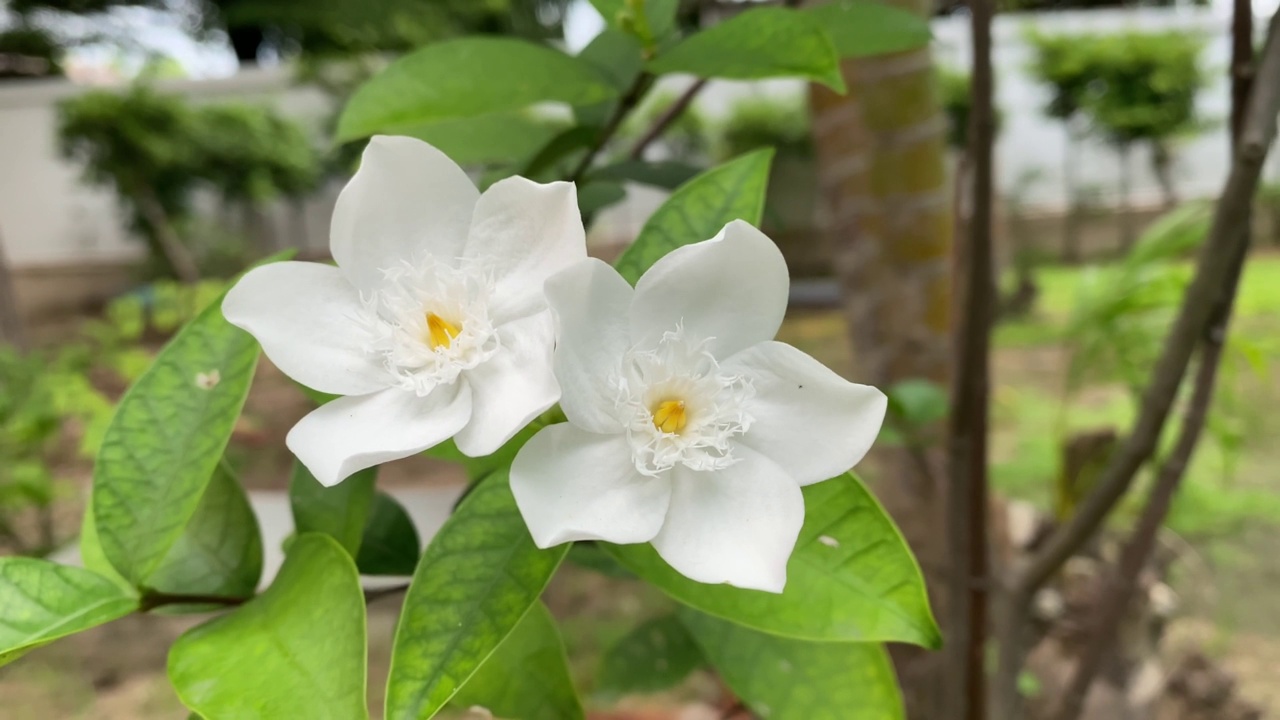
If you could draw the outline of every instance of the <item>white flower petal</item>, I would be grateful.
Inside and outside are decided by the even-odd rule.
[[[440,151],[422,141],[407,137],[375,136],[365,149],[359,169],[340,194],[333,213],[330,242],[332,255],[350,281],[359,289],[366,290],[376,287],[382,277],[381,270],[427,253],[447,261],[461,256],[479,193],[463,170]]]
[[[726,583],[742,588],[781,592],[786,583],[786,566],[804,519],[804,502],[799,486],[783,469],[767,458],[746,448],[738,447],[734,453],[742,460],[720,471],[696,472],[681,466],[672,470],[673,490],[666,521],[652,542],[656,550],[675,570],[696,581],[706,583]]]
[[[589,431],[603,433],[619,432],[624,428],[616,414],[617,390],[611,384],[612,377],[630,343],[630,332],[626,319],[634,292],[628,283],[608,264],[593,258],[576,264],[552,277],[546,284],[545,291],[558,323],[559,338],[554,357],[555,372],[562,390],[561,406],[571,423]]]
[[[324,486],[333,486],[352,474],[366,468],[419,453],[449,438],[465,425],[471,415],[471,392],[464,381],[438,387],[425,398],[395,387],[370,395],[340,398],[324,405],[304,417],[287,435],[287,446]]]
[[[565,423],[543,428],[519,452],[511,468],[510,486],[535,543],[542,548],[577,540],[603,540],[616,543],[637,543],[651,540],[662,525],[671,495],[670,477],[647,477],[636,472],[628,443],[623,436],[590,433]]]
[[[491,316],[499,323],[537,312],[545,306],[543,284],[551,275],[586,257],[585,234],[578,207],[575,185],[565,182],[539,184],[521,177],[510,177],[496,183],[485,191],[477,202],[464,257],[480,259],[493,265],[495,282],[490,309]]]
[[[505,324],[497,329],[500,347],[494,356],[465,373],[472,392],[473,409],[470,422],[454,437],[460,451],[471,457],[483,457],[496,451],[537,416],[551,407],[560,398],[560,390],[552,370],[552,353],[555,341],[553,320],[549,310]]]
[[[783,467],[803,486],[842,474],[861,460],[877,437],[886,412],[887,402],[885,395],[874,387],[850,383],[810,356],[791,346],[780,342],[766,342],[749,348],[722,362],[722,369],[731,374],[742,374],[751,380],[755,393],[745,407],[754,420],[739,442],[764,454]]]
[[[391,378],[375,357],[366,351],[367,331],[357,320],[361,305],[358,293],[336,267],[309,262],[276,262],[250,270],[228,293],[222,304],[223,313],[229,322],[249,332],[259,341],[265,353],[285,374],[304,385],[323,392],[347,395],[363,395],[387,388],[391,383]]]
[[[640,346],[654,346],[663,335],[682,322],[688,337],[698,339],[714,338],[708,349],[719,359],[757,343],[774,338],[785,313],[789,290],[789,278],[784,258],[776,246],[768,237],[744,221],[737,220],[727,224],[715,238],[675,249],[654,264],[638,281],[630,317],[632,337]]]

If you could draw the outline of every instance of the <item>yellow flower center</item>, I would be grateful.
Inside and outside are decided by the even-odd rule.
[[[683,430],[687,423],[685,404],[683,400],[668,400],[660,403],[652,413],[654,425],[662,432],[675,434]]]
[[[460,333],[460,328],[456,325],[434,313],[427,313],[428,343],[432,349],[449,348],[453,339]]]

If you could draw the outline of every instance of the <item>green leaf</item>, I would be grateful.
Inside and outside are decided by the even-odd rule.
[[[351,720],[368,717],[365,695],[366,675],[366,624],[364,600],[356,568],[341,546],[329,536],[311,533],[297,536],[289,546],[286,562],[267,592],[229,613],[186,632],[173,644],[168,657],[168,675],[183,704],[205,717],[274,720],[278,718],[307,718],[311,720]]]
[[[635,579],[635,575],[625,568],[597,543],[592,541],[573,543],[567,556],[568,561],[578,566],[609,577],[621,579]]]
[[[910,11],[868,0],[839,0],[807,8],[802,11],[815,19],[828,34],[839,57],[863,57],[912,50],[927,46],[932,38],[927,18]]]
[[[590,217],[596,213],[626,198],[626,190],[621,184],[607,181],[589,181],[578,186],[578,201],[581,214],[585,217]]]
[[[337,141],[347,141],[380,133],[398,133],[441,121],[521,110],[538,102],[555,101],[576,105],[600,102],[617,96],[617,90],[589,64],[542,45],[510,38],[468,37],[433,44],[403,56],[360,87],[344,108],[337,130]]]
[[[883,647],[873,643],[818,643],[783,638],[759,632],[688,609],[682,609],[678,614],[727,685],[752,709],[771,720],[900,720],[905,717],[902,699],[891,663]]]
[[[597,35],[578,55],[579,59],[589,64],[605,77],[619,95],[624,94],[633,84],[644,68],[643,48],[635,37],[627,33],[609,28]],[[574,113],[579,125],[591,128],[600,128],[606,123],[616,104],[616,100],[575,106]]]
[[[79,542],[81,562],[85,568],[110,580],[127,591],[134,592],[133,586],[119,574],[107,559],[100,542],[94,521],[93,514],[92,501],[90,497],[83,516]]]
[[[217,300],[195,317],[159,354],[152,366],[123,397],[107,430],[94,469],[92,500],[95,527],[105,556],[122,576],[135,585],[144,585],[181,535],[194,513],[229,440],[251,383],[258,354],[258,345],[250,335],[226,322]]]
[[[0,666],[13,661],[30,650],[58,639],[115,620],[137,610],[138,598],[108,579],[84,569],[59,565],[48,561],[22,557],[0,557]]]
[[[424,553],[406,598],[395,639],[387,695],[388,720],[427,719],[440,710],[503,640],[535,602],[568,550],[567,544],[542,551],[534,545],[512,496],[506,472],[499,471],[482,481],[449,518]]]
[[[333,537],[353,558],[358,556],[374,500],[377,467],[358,472],[337,485],[326,488],[299,462],[295,462],[289,486],[289,496],[296,533],[319,532]],[[416,564],[417,552],[415,532],[413,563]]]
[[[440,444],[425,452],[427,456],[440,460],[461,464],[469,478],[473,481],[483,479],[493,472],[510,466],[520,448],[540,429],[550,422],[545,417],[536,419],[520,431],[502,447],[491,455],[480,457],[472,457],[462,454],[451,439]],[[561,414],[557,421],[564,421]]]
[[[831,39],[814,16],[789,8],[763,7],[745,11],[728,20],[688,37],[649,62],[648,69],[656,74],[688,73],[699,77],[749,80],[774,77],[804,77],[826,85],[841,93],[845,88],[839,65],[839,59]]]
[[[644,5],[645,25],[653,39],[660,40],[674,30],[679,0],[645,0]],[[589,0],[611,28],[623,29],[636,27],[635,23],[628,18],[627,0]]]
[[[599,688],[606,692],[620,694],[657,692],[675,686],[705,662],[702,653],[681,621],[673,613],[651,619],[639,625],[606,651],[598,680]]]
[[[889,412],[895,421],[909,428],[920,428],[945,418],[948,412],[949,400],[945,389],[936,383],[923,379],[912,379],[897,382],[887,390],[889,405]]]
[[[525,720],[580,720],[584,713],[571,679],[565,649],[554,619],[542,603],[536,602],[506,638],[455,695],[453,704],[459,707],[484,707],[495,717]]]
[[[617,270],[633,285],[654,262],[675,248],[712,238],[728,223],[738,218],[757,225],[762,215],[772,153],[772,149],[760,149],[700,174],[677,189],[649,219],[636,240],[615,263]]]
[[[520,171],[521,176],[534,177],[552,169],[559,163],[578,151],[583,150],[595,142],[599,130],[590,127],[574,126],[563,131],[552,138],[531,157]]]
[[[683,603],[704,612],[769,633],[812,641],[905,642],[932,648],[940,645],[940,635],[930,608],[919,568],[896,527],[867,489],[853,476],[843,476],[805,487],[806,518],[788,567],[788,581],[783,593],[777,594],[695,582],[672,570],[649,545],[603,545],[629,569]]]
[[[563,122],[519,112],[515,113],[503,113],[445,120],[405,129],[400,134],[416,137],[431,144],[446,154],[459,165],[475,165],[523,161],[533,155],[553,137],[564,129]]]
[[[678,161],[668,161],[650,162],[638,160],[627,160],[603,167],[588,174],[588,180],[609,180],[617,182],[629,181],[670,190],[674,189],[690,180],[700,172],[700,168]]]
[[[421,554],[421,544],[415,525],[406,510],[392,497],[379,491],[373,498],[356,557],[361,574],[407,576],[413,575]]]
[[[613,29],[606,29],[598,35],[580,51],[577,57],[597,70],[614,88],[620,95],[629,88],[643,69],[643,49],[632,35]]]
[[[218,467],[203,494],[196,511],[177,540],[147,582],[147,588],[162,592],[233,597],[252,596],[261,577],[263,562],[263,547],[258,523],[245,493],[236,478],[223,467]]]

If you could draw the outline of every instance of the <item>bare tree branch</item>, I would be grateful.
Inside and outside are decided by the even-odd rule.
[[[1142,570],[1146,566],[1206,423],[1237,292],[1252,235],[1251,218],[1244,230],[1245,238],[1228,281],[1217,301],[1202,343],[1198,368],[1178,439],[1170,454],[1163,462],[1146,504],[1120,560],[1113,583],[1107,590],[1096,615],[1096,623],[1058,705],[1056,720],[1077,720],[1083,709],[1090,688],[1133,600]],[[1231,125],[1232,148],[1237,147],[1242,134],[1253,77],[1253,18],[1250,0],[1234,0],[1232,31],[1232,61],[1229,71],[1232,88]]]
[[[654,122],[641,138],[637,140],[628,153],[629,158],[633,160],[640,160],[648,146],[661,136],[687,109],[705,86],[708,81],[704,78],[699,78],[682,93]]]
[[[1277,115],[1280,111],[1280,12],[1272,18],[1258,74],[1263,81],[1255,86],[1227,182],[1218,202],[1209,235],[1200,253],[1195,274],[1145,393],[1134,428],[1102,473],[1098,484],[1071,519],[1055,532],[1021,572],[1016,573],[1010,583],[1003,625],[999,634],[999,659],[994,688],[996,720],[1011,720],[1017,716],[1017,677],[1022,665],[1024,622],[1036,591],[1093,535],[1130,486],[1138,470],[1151,457],[1170,412],[1192,354],[1210,318],[1219,292],[1226,285],[1247,236],[1248,215],[1267,152],[1275,137]]]
[[[972,212],[967,225],[967,240],[960,265],[964,272],[962,314],[957,332],[951,408],[948,426],[948,538],[954,561],[948,597],[951,654],[946,675],[954,686],[947,689],[956,720],[985,720],[987,682],[984,661],[988,615],[988,506],[987,445],[990,384],[990,334],[997,307],[992,254],[993,156],[995,125],[992,96],[991,31],[993,0],[969,0],[972,17],[973,59],[968,153],[972,183]]]

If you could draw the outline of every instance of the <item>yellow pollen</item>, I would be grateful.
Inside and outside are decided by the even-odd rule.
[[[448,348],[451,344],[452,340],[457,337],[461,329],[456,325],[434,313],[427,313],[428,343],[432,349]]]
[[[683,400],[669,400],[659,403],[653,414],[653,424],[661,431],[667,433],[678,433],[684,429],[687,423],[685,404]]]

